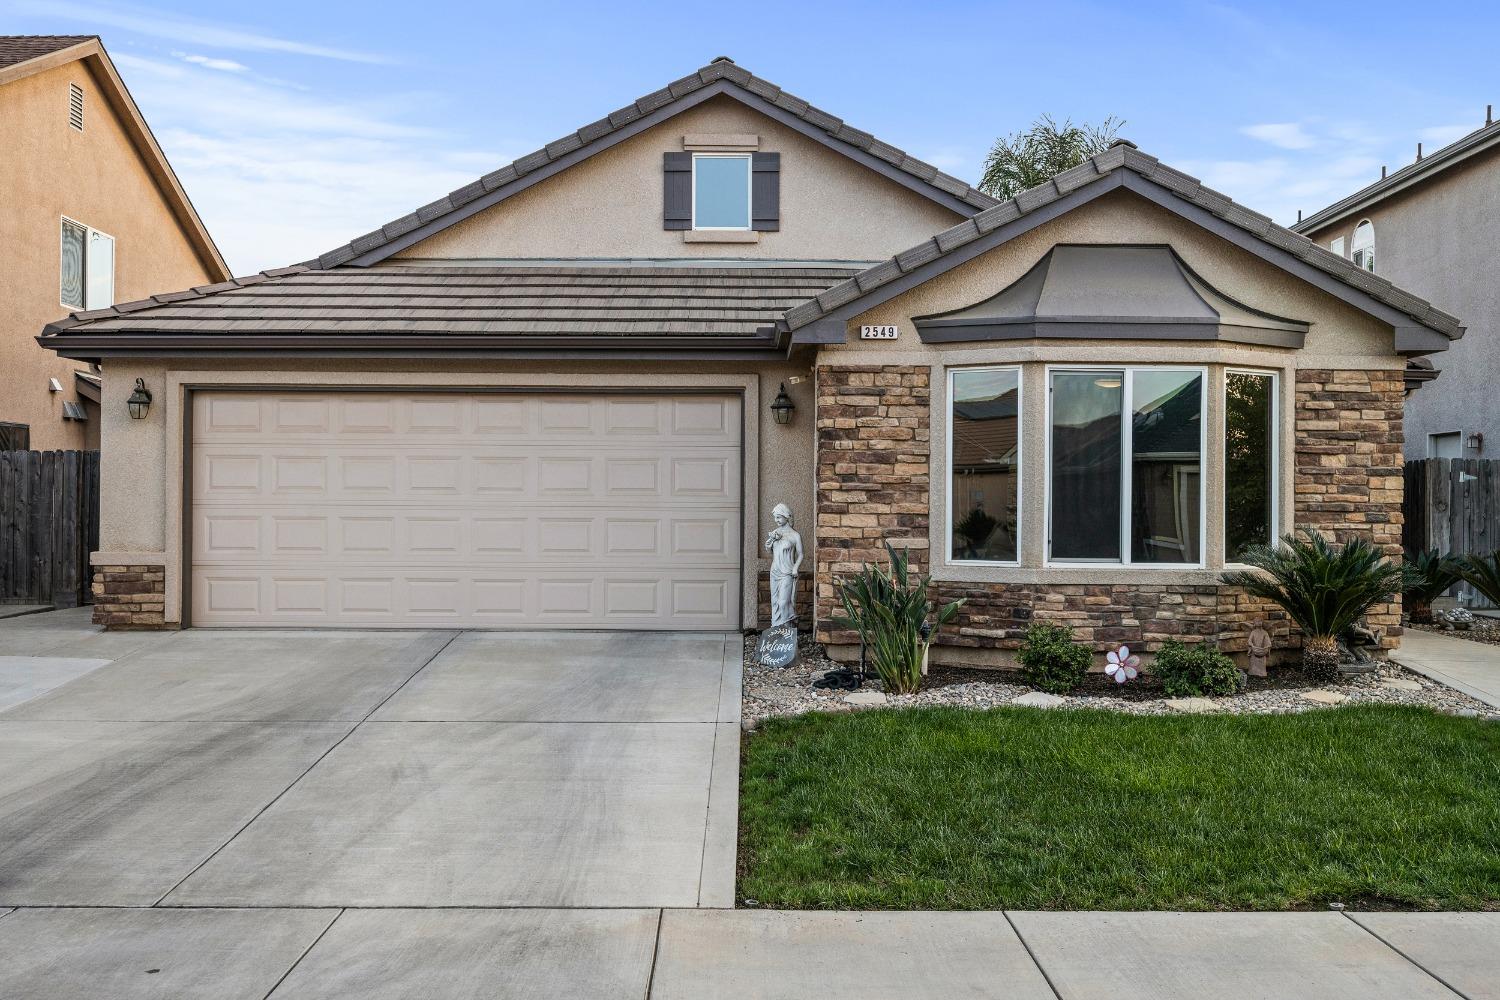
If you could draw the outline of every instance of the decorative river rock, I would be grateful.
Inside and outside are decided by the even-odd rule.
[[[783,668],[789,666],[796,661],[798,650],[798,631],[795,625],[780,625],[765,630],[761,633],[756,659],[764,666],[772,668]]]

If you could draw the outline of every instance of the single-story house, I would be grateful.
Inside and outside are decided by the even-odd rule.
[[[1122,142],[1037,188],[1002,203],[722,59],[354,241],[300,265],[85,313],[47,327],[39,340],[62,355],[102,365],[104,457],[97,619],[112,627],[286,626],[749,629],[767,621],[766,539],[774,504],[789,505],[806,550],[803,620],[846,657],[851,637],[832,628],[838,578],[899,545],[934,579],[937,598],[969,600],[934,656],[954,662],[1004,663],[1031,620],[1060,620],[1097,646],[1200,635],[1243,650],[1246,630],[1267,613],[1218,581],[1243,547],[1304,525],[1400,551],[1402,372],[1408,358],[1443,350],[1463,332],[1458,320]],[[1388,647],[1400,636],[1397,606],[1371,614]],[[1273,621],[1277,643],[1295,644],[1285,621]]]

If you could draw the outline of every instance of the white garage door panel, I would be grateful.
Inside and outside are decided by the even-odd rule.
[[[741,468],[739,400],[732,397],[604,397],[355,393],[204,393],[195,395],[192,458],[192,616],[195,624],[424,625],[680,628],[735,628],[738,624]]]

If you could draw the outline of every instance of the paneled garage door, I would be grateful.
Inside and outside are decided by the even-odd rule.
[[[199,391],[193,398],[191,434],[191,623],[196,625],[537,627],[554,628],[734,629],[740,620],[740,403],[738,397],[483,393]]]

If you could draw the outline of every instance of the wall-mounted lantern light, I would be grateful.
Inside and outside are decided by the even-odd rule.
[[[782,425],[790,424],[795,407],[786,390],[784,382],[770,407],[776,423]]]
[[[1477,451],[1483,450],[1484,436],[1482,432],[1474,432],[1469,434],[1466,443],[1468,448]]]
[[[146,389],[143,378],[137,378],[135,388],[127,401],[127,406],[130,416],[134,419],[142,419],[146,416],[152,401],[151,393]]]

